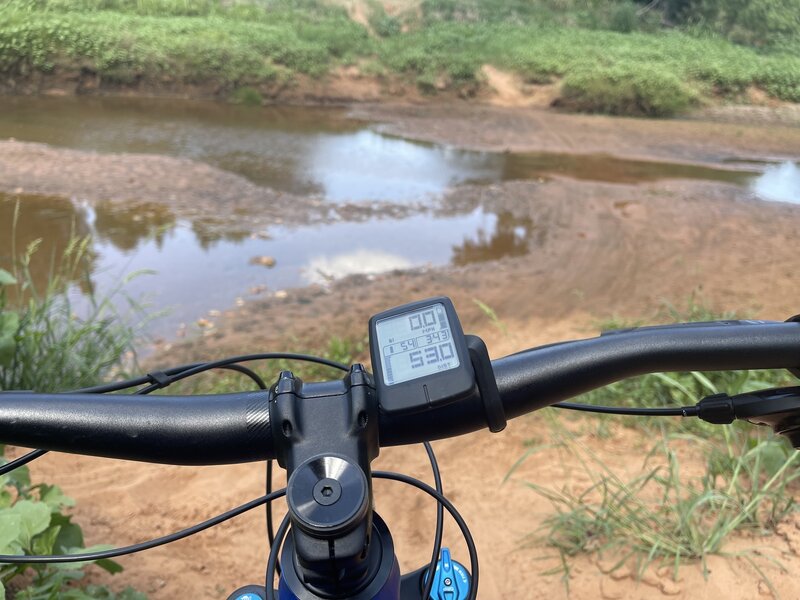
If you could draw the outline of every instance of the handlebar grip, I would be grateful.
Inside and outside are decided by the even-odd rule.
[[[718,322],[634,329],[594,338],[536,348],[493,361],[493,367],[507,417],[512,418],[629,377],[656,372],[699,370],[707,371],[784,368],[791,369],[800,366],[800,322],[722,321]]]
[[[269,414],[269,391],[261,390],[231,394],[192,396],[163,396],[84,394],[40,394],[28,392],[0,392],[0,441],[9,444],[104,457],[183,465],[204,465],[237,463],[275,458]]]

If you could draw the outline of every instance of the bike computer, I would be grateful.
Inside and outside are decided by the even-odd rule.
[[[370,319],[369,327],[371,356],[380,407],[387,412],[411,412],[437,406],[461,399],[477,391],[475,377],[464,335],[454,307],[450,299],[445,297],[437,297],[400,306],[376,315]]]

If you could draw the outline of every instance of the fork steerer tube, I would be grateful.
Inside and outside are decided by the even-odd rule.
[[[270,395],[269,409],[277,460],[288,473],[287,498],[291,527],[284,556],[284,580],[291,582],[291,595],[281,595],[288,598],[354,598],[375,579],[387,560],[394,561],[394,555],[386,556],[382,543],[388,535],[388,529],[381,535],[373,521],[370,463],[379,453],[378,436],[377,401],[372,378],[361,365],[354,365],[347,376],[338,382],[304,383],[287,371],[282,372]]]

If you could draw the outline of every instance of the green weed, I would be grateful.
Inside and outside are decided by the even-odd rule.
[[[244,86],[233,91],[230,96],[230,101],[235,104],[240,104],[248,106],[260,106],[263,102],[263,98],[259,91],[249,86]]]
[[[475,297],[473,301],[476,305],[492,324],[495,327],[504,335],[508,335],[508,327],[506,323],[500,319],[495,310],[485,303]]]
[[[123,323],[113,304],[114,296],[122,293],[121,288],[102,298],[92,297],[89,313],[80,317],[74,310],[69,292],[69,282],[84,278],[85,259],[90,250],[90,240],[74,238],[67,246],[61,259],[55,264],[45,289],[38,289],[29,268],[31,257],[37,251],[38,241],[31,244],[24,256],[20,257],[11,272],[0,270],[0,390],[23,389],[41,391],[60,391],[94,385],[110,373],[123,368],[126,356],[132,356],[138,328]],[[12,306],[8,295],[14,291],[15,300]]]
[[[582,112],[595,112],[616,115],[635,115],[655,117],[668,117],[684,111],[697,102],[697,93],[688,87],[674,74],[639,67],[634,69],[606,69],[589,72],[569,74],[563,81],[561,95],[557,102],[559,106]]]
[[[683,561],[704,560],[709,554],[724,553],[724,543],[733,532],[748,529],[762,535],[771,531],[795,505],[792,492],[799,474],[800,454],[765,430],[725,427],[721,438],[690,435],[665,436],[650,449],[639,473],[631,477],[622,477],[594,452],[562,428],[554,428],[555,443],[579,464],[591,483],[583,489],[556,489],[530,482],[525,484],[552,503],[556,511],[531,538],[530,542],[542,540],[559,552],[562,564],[568,569],[569,557],[586,552],[608,554],[618,561],[614,569],[628,563],[636,564],[640,575],[652,564],[673,566],[676,571]],[[690,452],[705,456],[705,468],[699,476],[690,477],[683,469],[680,456]]]

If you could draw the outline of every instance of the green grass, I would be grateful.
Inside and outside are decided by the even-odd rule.
[[[124,324],[113,304],[114,296],[123,292],[119,289],[104,297],[91,296],[89,311],[81,315],[76,314],[69,293],[70,282],[84,279],[85,260],[90,250],[90,240],[74,238],[67,246],[61,258],[55,260],[48,282],[44,289],[38,289],[29,268],[31,257],[37,251],[38,241],[31,244],[24,256],[18,257],[11,271],[0,270],[0,390],[64,391],[97,384],[107,375],[120,372],[133,354],[138,327]],[[139,310],[132,301],[135,314]]]
[[[725,541],[736,531],[748,530],[758,535],[769,534],[788,512],[794,510],[800,472],[800,454],[769,429],[739,422],[726,426],[713,425],[697,419],[589,416],[563,412],[549,415],[550,440],[537,439],[511,472],[530,456],[557,447],[585,472],[590,484],[581,489],[549,487],[538,482],[525,482],[532,490],[550,500],[556,510],[530,539],[544,542],[560,554],[561,571],[568,583],[571,557],[581,553],[609,554],[616,562],[612,570],[627,565],[635,565],[640,575],[651,565],[672,565],[676,572],[682,562],[694,560],[704,561],[707,555],[725,552]],[[601,405],[652,407],[691,405],[703,397],[720,392],[732,394],[797,383],[789,373],[781,370],[762,371],[658,373],[621,381],[579,397],[577,401]],[[607,463],[601,452],[590,449],[580,438],[585,433],[612,443],[614,422],[647,432],[649,448],[641,452],[645,457],[637,474],[624,478]],[[685,307],[664,306],[658,320],[669,322],[703,321],[738,318],[735,313],[717,313],[692,297]],[[628,321],[615,317],[599,324],[601,329],[618,329],[641,325],[642,321]],[[759,570],[755,550],[741,555]],[[694,465],[689,476],[684,465],[690,454]],[[703,466],[698,475],[697,457]]]
[[[528,487],[551,502],[555,511],[530,538],[531,543],[544,542],[559,553],[562,572],[568,582],[571,557],[581,553],[596,553],[613,559],[612,571],[625,565],[635,565],[640,577],[649,566],[672,566],[675,578],[681,564],[687,561],[704,561],[709,554],[725,554],[725,541],[736,531],[748,530],[757,535],[767,535],[795,506],[796,481],[800,475],[800,452],[793,450],[767,430],[741,427],[724,427],[719,436],[665,434],[650,448],[638,474],[626,478],[609,466],[600,453],[593,451],[565,429],[556,425],[549,448],[554,444],[582,469],[591,483],[584,488],[565,487],[560,490],[538,482],[525,482]],[[688,476],[682,461],[689,452],[704,457],[704,468],[699,476]],[[739,554],[758,569],[758,552],[754,549]],[[536,455],[540,448],[533,448],[527,456]]]
[[[645,23],[631,2],[608,2],[589,9],[579,3],[517,2],[499,3],[495,0],[464,2],[437,1],[423,3],[423,17],[390,15],[374,1],[368,29],[350,20],[344,10],[311,0],[296,3],[280,0],[264,0],[226,5],[210,0],[78,0],[11,0],[0,7],[0,73],[22,81],[36,73],[96,73],[106,85],[217,84],[222,95],[244,87],[287,83],[299,73],[318,78],[341,64],[367,64],[369,73],[387,74],[416,83],[423,92],[436,93],[443,86],[469,96],[483,85],[481,67],[487,63],[517,74],[530,83],[564,80],[562,106],[583,111],[655,116],[677,114],[711,96],[737,98],[752,85],[779,99],[800,102],[800,37],[782,33],[781,44],[758,48],[734,44],[721,35],[701,29],[667,30]]]
[[[197,2],[173,2],[161,10],[156,3],[88,2],[74,6],[63,3],[10,2],[0,12],[0,71],[14,75],[24,75],[34,71],[47,72],[82,69],[96,73],[106,82],[127,84],[136,82],[217,83],[227,86],[268,83],[295,73],[321,75],[338,62],[369,47],[366,29],[349,20],[343,10],[321,10],[312,13],[295,10],[284,4],[235,7],[229,10],[178,10],[182,5],[197,6]],[[101,10],[89,10],[94,3]]]

